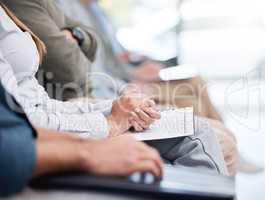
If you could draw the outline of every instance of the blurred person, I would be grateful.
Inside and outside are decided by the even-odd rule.
[[[198,115],[217,120],[222,121],[221,117],[214,107],[209,97],[206,84],[199,76],[188,80],[165,82],[157,82],[158,74],[163,66],[159,63],[155,62],[145,62],[135,68],[131,64],[124,62],[118,58],[117,53],[119,48],[118,41],[116,41],[113,29],[107,17],[96,1],[92,0],[57,0],[58,4],[68,16],[77,20],[88,26],[93,28],[100,37],[99,52],[94,65],[93,66],[93,72],[108,75],[101,77],[97,75],[91,77],[94,89],[93,92],[93,96],[100,98],[104,97],[109,98],[116,96],[119,92],[119,86],[128,83],[133,83],[139,87],[141,91],[149,96],[161,105],[172,105],[180,107],[194,106],[195,111]]]
[[[44,85],[49,95],[60,100],[66,100],[80,96],[90,96],[90,89],[94,83],[90,84],[88,73],[90,72],[88,63],[94,58],[96,48],[95,39],[92,39],[94,35],[92,30],[78,22],[74,21],[67,17],[52,3],[46,4],[46,1],[37,2],[31,1],[12,1],[4,1],[18,16],[27,25],[43,40],[48,50],[48,52],[41,66],[40,71],[44,70],[45,74],[49,77],[44,78]],[[221,118],[210,101],[205,83],[198,77],[185,81],[179,81],[166,83],[144,85],[144,93],[163,104],[173,104],[182,107],[194,105],[195,111],[198,115],[214,119],[221,120]],[[98,79],[98,85],[113,90],[112,95],[107,97],[116,98],[117,91],[121,91],[121,82],[124,83],[124,79],[113,75],[109,76],[102,72],[98,76],[93,73],[94,79]],[[49,93],[49,87],[56,88],[56,93],[62,94],[63,98],[57,96]],[[107,75],[107,84],[104,84],[104,80]],[[122,70],[118,69],[117,72],[124,74]],[[133,81],[135,76],[129,76]],[[34,10],[33,7],[42,7]],[[89,50],[88,53],[82,49]],[[40,5],[46,5],[43,7]],[[53,13],[50,15],[47,13]],[[145,74],[143,72],[139,74]]]
[[[129,175],[135,172],[149,172],[159,179],[162,175],[162,161],[158,152],[145,144],[137,141],[129,136],[122,136],[110,139],[97,140],[81,139],[70,134],[66,133],[62,134],[54,131],[35,128],[32,127],[25,115],[16,113],[10,109],[8,105],[7,96],[9,96],[0,83],[0,109],[1,113],[0,120],[0,185],[0,198],[19,192],[23,189],[32,178],[52,173],[72,171],[77,171],[99,175],[124,176]],[[127,144],[125,149],[123,144]]]
[[[222,122],[221,118],[213,106],[209,98],[205,82],[199,77],[185,81],[178,81],[156,84],[149,84],[148,91],[144,91],[151,96],[155,94],[160,94],[155,98],[159,103],[166,104],[171,104],[183,107],[192,105],[201,110],[198,114],[209,118],[218,119],[216,120],[210,120],[217,134],[222,147],[229,170],[233,175],[236,171],[237,165],[237,159],[236,140],[232,133],[226,128]],[[106,17],[103,11],[99,6],[95,0],[57,0],[58,4],[68,16],[82,22],[84,24],[95,29],[100,36],[102,43],[99,47],[100,53],[94,66],[95,70],[101,69],[101,73],[109,73],[111,77],[115,77],[115,82],[124,82],[124,80],[134,81],[132,79],[128,79],[121,74],[126,74],[130,77],[133,77],[132,72],[133,67],[122,63],[116,56],[118,45],[111,45],[116,44],[113,32],[107,21],[106,23]],[[104,82],[96,77],[98,80],[98,86],[102,92],[102,86]],[[198,105],[198,98],[202,105]],[[209,110],[205,112],[204,108]],[[119,73],[115,73],[116,69]],[[93,82],[97,82],[97,80],[93,80]],[[191,86],[191,90],[187,89]],[[109,92],[105,92],[105,94],[109,94]],[[105,67],[105,70],[101,68]],[[176,95],[176,97],[172,96]]]
[[[156,119],[160,118],[160,113],[156,110],[154,102],[147,99],[146,101],[136,100],[124,95],[112,103],[111,111],[106,117],[98,110],[93,111],[94,104],[89,105],[88,113],[85,115],[75,112],[77,108],[81,109],[80,104],[65,102],[55,101],[49,98],[42,87],[38,85],[38,83],[34,76],[39,64],[43,57],[45,52],[45,47],[42,41],[26,26],[1,2],[0,17],[0,72],[1,82],[8,92],[13,95],[22,106],[23,110],[20,112],[26,112],[34,126],[72,132],[89,131],[85,137],[96,136],[100,138],[115,138],[124,134],[128,129],[133,128],[137,131],[145,130]],[[195,132],[193,136],[179,138],[160,140],[148,142],[148,144],[157,149],[165,161],[173,165],[181,165],[185,167],[204,169],[219,174],[228,174],[223,155],[210,123],[205,119],[195,117]],[[8,103],[14,111],[20,111],[16,106],[15,108],[12,100],[8,99]],[[99,165],[98,169],[104,169],[109,166],[103,166]],[[50,6],[54,5],[52,1],[46,1]],[[54,124],[54,118],[60,122],[60,124]],[[101,122],[99,116],[102,116],[104,120]],[[102,135],[102,129],[107,130]],[[124,143],[125,147],[130,144]],[[23,45],[23,49],[19,48]],[[108,156],[106,149],[106,157]],[[100,155],[97,159],[101,159]],[[108,158],[102,158],[103,160]]]

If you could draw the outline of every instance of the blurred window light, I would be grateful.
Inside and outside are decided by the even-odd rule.
[[[176,56],[176,27],[180,19],[177,12],[177,4],[178,0],[110,0],[100,1],[112,18],[113,21],[117,28],[117,38],[125,48],[132,51],[136,51],[157,59],[165,60]],[[162,42],[163,47],[160,46]]]
[[[181,15],[184,22],[195,21],[193,20],[199,21],[203,19],[206,20],[206,19],[214,21],[214,19],[217,20],[217,23],[222,23],[224,24],[237,26],[240,25],[264,25],[264,19],[265,13],[264,15],[265,0],[195,0],[183,0],[181,8]]]

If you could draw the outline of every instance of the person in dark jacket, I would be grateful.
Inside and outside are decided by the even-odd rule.
[[[30,178],[36,161],[35,146],[35,139],[36,135],[34,130],[32,128],[24,115],[20,115],[15,113],[10,110],[7,104],[5,96],[5,92],[2,86],[0,86],[0,147],[0,197],[12,193],[19,191]]]
[[[77,170],[85,172],[91,172],[100,175],[128,175],[137,171],[150,171],[159,178],[162,174],[162,162],[159,155],[156,151],[144,144],[136,141],[130,137],[124,136],[112,139],[96,141],[88,140],[81,140],[73,135],[60,133],[41,129],[34,129],[29,122],[24,114],[20,114],[13,111],[9,105],[10,101],[12,97],[8,95],[0,83],[0,176],[0,197],[4,197],[21,191],[33,177],[60,171]],[[145,156],[147,158],[143,160],[136,159],[133,163],[127,161],[130,159],[127,155],[135,151],[137,157]],[[124,150],[124,143],[130,144]]]

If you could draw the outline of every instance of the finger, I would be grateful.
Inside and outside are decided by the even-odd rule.
[[[153,119],[147,114],[142,110],[140,109],[136,109],[136,111],[135,111],[139,118],[143,121],[144,121],[147,126],[148,126],[154,122],[154,119]]]
[[[227,156],[233,155],[235,153],[234,148],[226,146],[225,145],[224,148],[222,148],[225,158]]]
[[[154,161],[148,160],[143,160],[145,161],[140,161],[133,167],[133,171],[136,172],[149,172],[153,174],[156,178],[161,178],[162,174],[161,173],[161,169],[156,165]]]
[[[144,104],[145,106],[150,107],[156,107],[156,105],[155,101],[149,99],[145,101]]]
[[[159,169],[161,171],[159,172],[162,176],[163,172],[163,162],[159,154],[160,153],[158,153],[155,151],[150,150],[152,151],[142,153],[139,158],[139,160],[150,160],[154,162]]]
[[[230,156],[226,158],[225,158],[227,165],[231,165],[235,163],[237,163],[237,157],[235,156]]]
[[[228,145],[224,144],[222,149],[224,153],[224,154],[225,157],[230,156],[228,157],[232,156],[235,156],[237,153],[236,148],[235,150],[235,146],[231,145]],[[225,142],[228,143],[228,142],[229,141]]]
[[[135,121],[138,125],[142,127],[142,129],[145,129],[149,127],[150,126],[146,124],[140,117],[138,113],[135,113],[139,111],[136,110],[136,112],[131,112],[131,121]]]
[[[132,120],[131,123],[136,132],[140,132],[144,130],[141,126],[142,125],[139,125],[136,121]]]
[[[163,167],[163,162],[159,153],[157,150],[150,147],[144,143],[139,143],[138,147],[140,151],[140,155],[139,159],[141,160],[145,160],[152,159],[157,165],[161,170]],[[161,172],[162,174],[162,171]]]
[[[237,173],[237,165],[231,165],[227,166],[229,174],[231,175],[229,176],[235,176]]]
[[[161,116],[160,112],[155,110],[155,109],[148,107],[143,106],[143,107],[140,108],[152,118],[156,120],[158,120],[162,117]]]

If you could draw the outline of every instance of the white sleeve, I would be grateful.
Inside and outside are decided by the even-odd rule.
[[[107,137],[109,132],[106,117],[110,112],[112,107],[112,100],[104,101],[100,103],[93,104],[86,102],[64,102],[50,99],[44,89],[39,84],[35,77],[25,77],[22,82],[17,83],[12,67],[5,59],[0,49],[0,71],[1,81],[6,90],[15,97],[15,98],[22,107],[29,118],[29,119],[34,126],[53,129],[60,131],[75,132],[87,137],[98,138],[103,138]]]
[[[23,83],[18,84],[18,88],[16,93],[16,97],[24,109],[30,120],[34,125],[39,127],[55,129],[61,131],[73,132],[80,133],[84,136],[96,138],[103,138],[107,137],[109,132],[106,117],[109,114],[112,107],[112,101],[104,101],[100,103],[94,104],[86,102],[64,102],[50,99],[44,89],[40,86],[35,78],[36,77],[31,77],[26,79]]]

